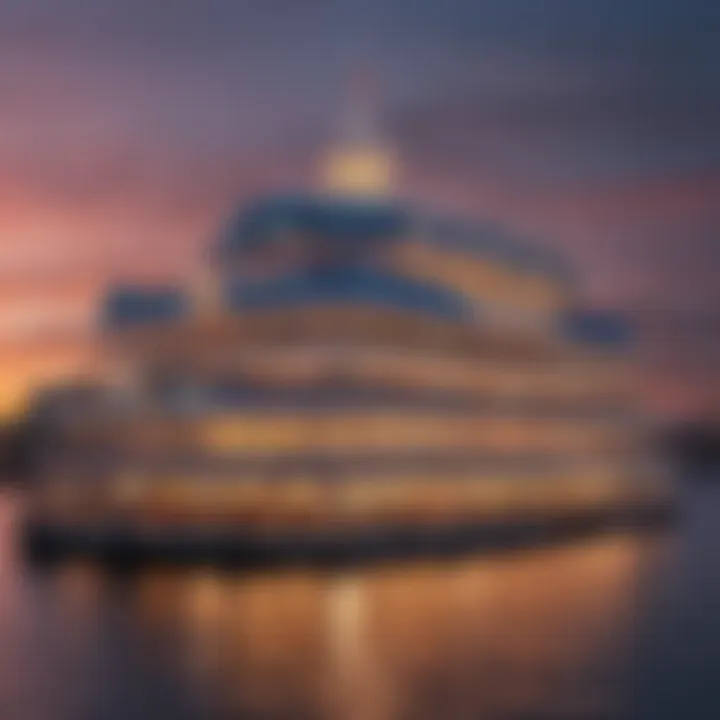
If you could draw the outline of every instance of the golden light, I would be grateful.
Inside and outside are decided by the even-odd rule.
[[[395,178],[395,165],[389,154],[376,147],[369,148],[347,149],[329,154],[322,170],[322,185],[324,190],[333,193],[370,196],[387,194],[393,189]]]

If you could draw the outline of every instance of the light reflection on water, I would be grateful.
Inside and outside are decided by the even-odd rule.
[[[567,546],[441,562],[408,562],[332,573],[297,569],[263,574],[197,569],[155,569],[113,576],[89,565],[76,564],[50,570],[28,569],[14,547],[14,500],[0,496],[0,718],[23,720],[226,718],[339,718],[350,720],[465,718],[612,718],[622,716],[630,694],[628,666],[636,621],[647,596],[650,579],[668,556],[668,542],[658,537],[607,536]]]

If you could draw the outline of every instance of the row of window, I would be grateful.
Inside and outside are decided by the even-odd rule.
[[[253,348],[275,348],[278,353],[296,354],[308,347],[351,347],[354,354],[365,348],[390,348],[406,357],[423,353],[456,360],[492,362],[499,364],[523,364],[564,363],[580,358],[610,358],[607,352],[597,353],[596,349],[568,342],[556,333],[547,334],[511,332],[496,326],[480,326],[403,313],[399,310],[390,311],[350,304],[343,306],[319,306],[311,308],[284,308],[226,318],[211,325],[149,328],[116,339],[115,349],[129,358],[135,357],[138,361],[182,363],[184,357],[201,366],[209,359],[234,352],[233,365]]]
[[[248,385],[257,384],[287,386],[320,383],[324,380],[353,381],[371,388],[375,384],[385,387],[468,392],[488,397],[496,397],[559,400],[597,398],[627,394],[630,389],[630,374],[626,365],[607,362],[528,364],[471,362],[461,359],[426,356],[385,350],[361,350],[338,352],[320,350],[246,353],[237,360],[238,375]]]
[[[194,430],[194,443],[209,450],[222,453],[268,452],[356,451],[362,449],[397,451],[410,448],[438,449],[543,452],[593,452],[620,450],[629,446],[633,441],[631,430],[626,424],[543,419],[529,420],[448,416],[426,416],[412,412],[401,415],[355,414],[330,412],[316,415],[293,416],[256,412],[237,418],[200,420]],[[142,431],[136,441],[150,449],[157,443],[166,444],[168,436],[166,427]]]
[[[71,511],[87,506],[96,520],[103,508],[165,513],[184,512],[198,517],[210,511],[217,516],[247,513],[268,519],[286,513],[299,513],[314,517],[335,517],[342,515],[352,519],[355,513],[369,512],[382,515],[386,513],[479,513],[513,512],[532,510],[560,511],[628,501],[642,492],[657,492],[658,488],[633,483],[624,467],[609,467],[578,473],[541,477],[534,474],[479,479],[452,476],[439,479],[426,476],[410,477],[384,483],[346,482],[339,484],[322,483],[313,478],[275,485],[264,482],[224,483],[203,482],[200,478],[176,478],[172,481],[159,483],[151,476],[138,474],[117,476],[99,493],[89,494],[76,483],[55,483],[40,500],[52,509]]]

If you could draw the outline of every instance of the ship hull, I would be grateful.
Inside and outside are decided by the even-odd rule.
[[[69,485],[58,481],[38,489],[30,500],[26,521],[27,546],[33,556],[82,554],[108,558],[212,560],[226,560],[235,562],[317,560],[448,551],[480,546],[512,546],[612,528],[654,524],[674,516],[676,504],[671,485],[657,472],[624,469],[598,476],[549,476],[536,470],[514,478],[491,476],[478,470],[476,476],[371,477],[349,473],[301,479],[230,477],[197,478],[192,482],[149,475],[142,484],[137,476],[122,476],[93,483],[97,492],[90,492],[87,480]]]
[[[676,520],[678,512],[677,503],[659,497],[638,504],[532,516],[517,515],[495,520],[382,522],[320,528],[235,526],[221,527],[187,523],[151,527],[127,520],[111,524],[77,524],[36,518],[27,520],[24,527],[25,548],[30,559],[41,561],[78,557],[92,558],[113,563],[174,562],[203,562],[251,565],[348,562],[418,556],[440,556],[472,551],[505,550],[559,542],[604,532],[660,531]]]

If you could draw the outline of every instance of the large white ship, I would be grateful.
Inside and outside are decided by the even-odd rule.
[[[586,309],[565,259],[492,224],[439,214],[392,197],[393,159],[361,122],[323,165],[325,185],[319,193],[267,196],[243,208],[209,249],[205,266],[184,286],[110,288],[102,309],[101,338],[109,370],[104,388],[58,395],[43,411],[51,435],[29,513],[32,529],[49,536],[103,539],[107,534],[140,544],[167,538],[295,537],[467,525],[497,527],[588,519],[628,510],[663,506],[671,500],[672,488],[653,468],[633,388],[632,335],[624,320],[611,313]]]

